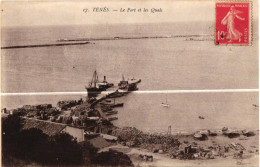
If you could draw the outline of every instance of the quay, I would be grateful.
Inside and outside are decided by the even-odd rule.
[[[109,93],[106,95],[105,96],[96,98],[96,99],[92,104],[91,102],[90,108],[94,108],[95,106],[96,105],[106,99],[110,98],[114,98],[123,96],[129,92],[119,92],[119,91],[117,88],[116,90],[111,92],[112,93]]]

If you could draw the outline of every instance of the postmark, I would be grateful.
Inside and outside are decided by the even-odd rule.
[[[250,11],[251,3],[249,2],[217,2],[216,5],[216,19],[215,40],[215,44],[219,45],[223,44],[225,45],[229,44],[234,45],[249,45],[251,36],[250,34],[251,32],[251,28],[250,24],[251,20],[250,15]]]

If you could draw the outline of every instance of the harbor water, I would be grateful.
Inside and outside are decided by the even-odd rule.
[[[214,45],[214,41],[207,40],[203,41],[188,40],[184,37],[181,38],[141,39],[96,41],[86,45],[61,46],[33,48],[22,48],[2,50],[2,92],[7,93],[32,92],[85,92],[85,87],[91,80],[94,71],[96,70],[101,80],[105,74],[108,81],[117,84],[122,78],[122,74],[127,79],[134,78],[143,80],[138,86],[140,91],[163,90],[240,89],[258,89],[258,63],[257,48],[241,47],[232,46],[228,47]],[[134,92],[115,100],[125,103],[124,107],[118,109],[118,120],[112,121],[118,127],[133,126],[143,131],[164,133],[171,124],[172,131],[192,131],[205,128],[218,129],[227,126],[233,128],[243,128],[258,129],[258,109],[252,105],[258,103],[258,93],[254,92],[232,93],[143,93]],[[59,39],[64,39],[123,36],[127,36],[182,35],[189,35],[188,27],[178,23],[168,25],[163,29],[157,25],[130,25],[126,28],[122,28],[123,25],[117,25],[101,27],[88,26],[82,27],[52,27],[6,28],[2,31],[3,37],[2,46],[52,43]],[[20,107],[26,104],[32,104],[51,103],[56,105],[57,101],[84,98],[84,95],[50,95],[20,96],[2,96],[2,106],[10,109]],[[210,24],[203,24],[204,28],[200,26],[191,34],[207,34],[211,35]],[[166,98],[171,107],[162,107],[160,103],[165,102]],[[206,119],[198,119],[201,115]]]

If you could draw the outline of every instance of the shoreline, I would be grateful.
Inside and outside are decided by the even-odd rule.
[[[91,135],[93,134],[98,136],[85,140],[90,140],[94,143],[96,142],[96,138],[103,138],[109,142],[110,144],[104,148],[99,148],[99,150],[114,150],[125,153],[125,150],[136,150],[129,153],[127,153],[135,165],[142,164],[143,167],[150,164],[163,165],[163,160],[172,161],[180,160],[184,164],[192,162],[184,160],[192,160],[199,163],[201,161],[207,160],[211,161],[214,159],[220,160],[224,158],[234,162],[234,156],[240,151],[244,151],[244,155],[247,159],[258,153],[259,130],[248,129],[250,131],[240,130],[232,130],[224,127],[222,130],[205,129],[192,132],[175,132],[167,134],[157,133],[147,133],[139,130],[134,127],[116,127],[113,123],[113,121],[109,121],[107,116],[105,116],[100,103],[108,99],[112,99],[111,94],[106,96],[94,98],[86,98],[85,102],[83,99],[78,100],[62,101],[58,102],[56,108],[49,104],[35,105],[37,106],[25,105],[20,108],[11,111],[5,109],[2,113],[10,114],[19,113],[31,119],[40,119],[46,122],[54,122],[61,123],[64,125],[78,127],[85,127],[86,130]],[[155,157],[155,161],[148,161],[144,159],[147,155]],[[62,116],[64,120],[69,120],[64,118],[72,118],[71,121],[65,123],[58,120]],[[127,94],[119,92],[123,94],[114,98],[119,98]],[[54,111],[58,113],[56,116],[52,116]],[[81,117],[85,120],[85,125],[81,119]],[[107,104],[112,105],[111,100]],[[119,149],[123,146],[126,149]],[[229,151],[224,151],[227,147]],[[249,132],[252,134],[247,136]],[[112,144],[114,148],[110,148]],[[188,148],[189,152],[185,152]],[[93,128],[87,129],[86,128],[92,127]],[[108,135],[105,137],[101,135]],[[78,121],[81,123],[76,123]]]
[[[100,103],[105,100],[107,99],[111,99],[110,95],[115,93],[115,91],[108,90],[110,91],[105,91],[105,93],[102,92],[101,94],[98,94],[102,96],[100,97],[99,97],[92,103],[87,104],[88,96],[87,98],[84,105],[89,106],[87,107],[96,109],[96,106],[98,106],[97,112],[100,114],[98,115],[103,117],[101,118],[107,118],[107,116],[105,116],[100,107]],[[205,128],[201,128],[203,129],[185,130],[179,130],[175,131],[174,128],[171,132],[171,135],[183,135],[185,136],[192,135],[197,131],[206,131],[208,130],[213,131],[219,134],[221,134],[221,128],[211,128],[209,129]],[[23,111],[24,107],[31,107],[31,109],[36,107],[37,106],[47,105],[48,104],[37,104],[31,105],[24,105],[20,107],[14,107],[8,110],[8,112],[12,111],[17,112],[22,109]],[[239,128],[232,128],[232,131],[242,131],[246,129],[241,127]],[[166,132],[153,132],[149,134],[153,134],[164,135],[168,133]],[[123,94],[121,96],[115,98],[119,98],[126,95],[131,92],[118,92]],[[50,105],[54,108],[60,110],[62,109],[59,106],[50,104],[49,105]],[[78,101],[76,100],[60,100],[62,101],[58,101],[58,103],[63,101],[65,102]],[[116,128],[122,128],[126,127],[128,128],[129,126],[120,127],[116,126],[113,124]],[[258,127],[257,129],[249,129],[252,131],[259,131]],[[72,107],[69,109],[73,109],[79,105],[76,105]],[[148,133],[147,131],[143,131],[144,133]],[[78,94],[81,96],[84,94]],[[82,100],[82,99],[83,98],[79,99]],[[110,121],[111,123],[113,122],[111,121]]]

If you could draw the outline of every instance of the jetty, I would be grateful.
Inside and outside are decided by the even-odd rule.
[[[83,42],[77,42],[63,43],[59,43],[47,44],[43,44],[27,45],[23,45],[7,46],[1,47],[1,49],[10,49],[23,48],[27,48],[42,47],[48,47],[59,46],[74,45],[81,45],[90,44],[90,42],[86,42],[87,41]]]
[[[91,102],[90,108],[96,107],[94,106],[96,105],[104,100],[106,100],[108,98],[112,98],[121,97],[128,93],[129,92],[119,92],[118,89],[114,91],[110,93],[109,93],[106,95],[102,97],[98,98],[92,103]],[[123,103],[120,103],[116,104],[106,104],[113,107],[122,106],[123,106]]]
[[[204,34],[198,35],[192,34],[194,35],[162,35],[144,36],[117,36],[111,37],[93,38],[74,38],[68,39],[66,38],[62,39],[58,39],[57,42],[67,42],[84,41],[98,41],[115,40],[132,40],[149,39],[155,39],[172,38],[184,38],[191,37],[195,38],[202,37],[212,37],[212,35],[206,35],[208,34],[202,35]]]

